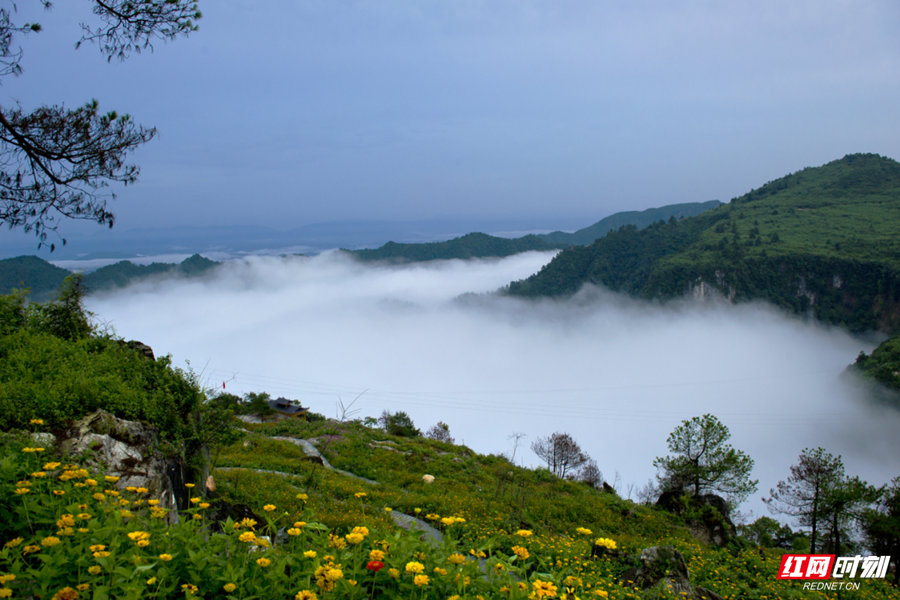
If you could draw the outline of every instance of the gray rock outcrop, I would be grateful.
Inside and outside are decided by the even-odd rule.
[[[644,549],[640,557],[641,565],[625,572],[620,579],[623,585],[637,588],[645,593],[646,598],[656,597],[663,588],[680,598],[687,600],[723,600],[721,596],[700,586],[691,586],[689,570],[682,554],[672,546],[659,546]]]
[[[76,422],[66,433],[60,445],[63,453],[83,457],[85,465],[100,470],[104,475],[120,477],[112,487],[123,491],[126,487],[144,488],[148,490],[147,499],[159,499],[159,506],[170,510],[170,520],[177,520],[175,495],[171,480],[167,473],[168,462],[158,450],[158,432],[151,427],[137,422],[120,419],[102,410],[98,410]]]

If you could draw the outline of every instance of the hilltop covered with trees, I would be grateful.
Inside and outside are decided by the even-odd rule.
[[[572,295],[587,282],[644,298],[668,299],[689,295],[698,297],[714,293],[735,301],[765,300],[796,314],[811,314],[823,322],[845,326],[852,331],[879,330],[892,333],[900,329],[900,162],[874,154],[854,154],[820,167],[806,169],[778,179],[720,206],[693,217],[658,222],[644,229],[625,226],[588,246],[568,248],[531,278],[510,284],[508,294],[529,297]]]

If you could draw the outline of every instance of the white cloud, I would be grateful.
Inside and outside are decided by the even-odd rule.
[[[346,403],[367,389],[355,406],[363,415],[378,416],[383,409],[407,411],[423,431],[439,420],[447,422],[455,438],[480,452],[508,452],[510,432],[526,432],[526,443],[556,431],[570,432],[611,480],[617,470],[625,482],[641,483],[653,476],[652,459],[666,453],[666,436],[683,419],[712,412],[731,429],[733,445],[755,458],[760,491],[748,507],[760,510],[759,497],[786,476],[803,448],[820,446],[843,456],[849,472],[878,483],[897,475],[900,464],[895,439],[899,414],[868,405],[860,388],[840,374],[862,349],[871,350],[872,345],[841,330],[794,318],[761,304],[738,305],[680,302],[663,305],[635,301],[592,288],[569,300],[532,302],[494,297],[456,298],[466,292],[489,292],[538,270],[552,254],[530,253],[499,260],[445,261],[405,266],[360,265],[339,254],[293,259],[255,258],[227,263],[217,278],[139,285],[111,295],[89,298],[89,308],[113,324],[121,335],[150,344],[158,354],[172,353],[177,365],[188,359],[216,387],[226,381],[230,392],[264,391],[301,400],[315,411],[333,416],[338,398]],[[519,451],[527,463],[538,464],[532,453]]]

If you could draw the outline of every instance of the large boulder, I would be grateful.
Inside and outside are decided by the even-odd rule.
[[[121,419],[103,410],[99,410],[76,422],[65,434],[60,444],[63,453],[74,456],[82,456],[84,465],[100,470],[104,475],[120,477],[112,487],[123,490],[128,487],[144,488],[148,489],[147,499],[158,499],[160,507],[170,509],[170,520],[177,519],[176,501],[174,487],[167,471],[172,467],[158,449],[158,432],[154,428],[137,422]]]
[[[680,515],[690,513],[691,518],[686,522],[692,535],[699,541],[705,544],[724,547],[732,536],[736,536],[736,528],[730,517],[730,509],[726,500],[716,494],[702,494],[698,496],[691,496],[680,490],[669,490],[662,493],[656,503],[657,506],[669,512]]]
[[[692,586],[690,582],[690,577],[686,562],[682,554],[672,546],[658,546],[644,549],[640,557],[641,565],[625,572],[620,579],[623,585],[641,590],[645,598],[654,598],[664,591],[668,594],[686,600],[723,600],[721,596],[704,588]]]

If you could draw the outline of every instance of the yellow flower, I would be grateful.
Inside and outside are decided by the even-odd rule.
[[[195,484],[191,483],[186,483],[184,484],[186,488],[191,489],[195,487]]]
[[[368,557],[370,561],[384,561],[385,554],[382,550],[372,549],[369,554]]]
[[[126,534],[132,541],[136,542],[140,540],[146,540],[150,538],[150,534],[148,532],[140,531],[136,531]]]
[[[595,590],[593,593],[602,598],[608,598],[608,594],[606,591],[600,590]]]
[[[224,584],[223,588],[225,591],[229,593],[234,591],[235,590],[237,586],[233,583],[229,583],[225,585]]]
[[[136,488],[135,492],[139,494],[145,494],[149,492],[149,491],[147,488],[143,487],[139,487],[137,488]]]
[[[30,492],[30,489],[26,487],[19,487],[21,488],[16,488],[15,493],[21,495],[25,494]]]
[[[395,568],[391,568],[387,571],[390,577],[395,579],[399,578],[400,574],[399,570]]]
[[[43,425],[44,423],[45,422],[41,419],[31,419],[30,422],[30,424],[35,425]]]
[[[115,483],[119,481],[120,477],[116,476],[105,476],[105,481],[109,482],[110,483]]]
[[[197,504],[201,502],[203,500],[199,497],[194,497],[190,499],[190,502],[193,504]]]
[[[90,520],[93,516],[87,513],[80,513],[77,515],[79,519],[84,520]]]
[[[435,567],[434,570],[435,573],[442,576],[447,574],[447,570],[443,569],[439,567]]]
[[[88,533],[91,530],[87,528],[78,528],[78,532],[84,534],[84,533]]]
[[[255,541],[256,537],[254,533],[249,531],[242,533],[239,537],[240,542],[250,543]]]
[[[155,577],[150,577],[146,582],[146,584],[150,586],[154,585],[157,581],[157,578]]]
[[[88,568],[88,572],[92,575],[96,575],[100,573],[102,569],[99,565],[95,565]]]
[[[22,449],[22,452],[27,453],[34,453],[36,450],[33,448],[27,447]]]
[[[417,586],[424,586],[428,585],[429,581],[429,577],[426,575],[416,575],[413,582]]]
[[[447,560],[451,563],[456,565],[460,565],[465,563],[466,559],[461,553],[456,553],[449,556]]]
[[[390,507],[386,507],[385,506],[384,511],[388,513],[392,512],[392,508]]]
[[[607,538],[599,538],[594,541],[595,545],[603,547],[612,550],[616,549],[616,543],[614,540]]]
[[[266,504],[268,505],[264,505],[263,510],[267,512],[271,512],[275,510],[276,510],[276,506],[271,504]]]
[[[260,566],[261,567],[266,567],[270,566],[271,562],[269,559],[263,558],[261,558],[256,561],[256,564]]]
[[[161,554],[160,556],[159,554],[159,559],[165,562],[171,561],[173,557],[169,554]]]
[[[577,533],[584,535],[591,535],[592,531],[589,529],[582,527],[578,527],[576,530]]]
[[[199,588],[197,586],[190,584],[184,584],[180,587],[189,595],[193,595],[197,592]]]
[[[150,544],[149,540],[143,539],[145,540],[140,540],[135,543],[139,547],[146,547]]]
[[[439,520],[440,516],[439,515],[434,513],[429,513],[431,514],[427,514],[425,518],[429,520]]]
[[[53,597],[53,600],[74,600],[79,596],[76,590],[70,587],[65,587],[57,592]]]
[[[93,553],[93,557],[98,558],[104,558],[109,557],[111,553],[107,551],[99,551]]]
[[[8,541],[4,546],[6,548],[14,548],[18,546],[24,541],[22,537],[17,537],[12,540]],[[4,576],[0,577],[1,578],[6,576]]]
[[[317,596],[314,592],[307,590],[300,590],[295,596],[295,600],[318,600]]]
[[[51,492],[55,495],[60,496],[65,494],[65,491],[63,490],[54,490]],[[65,588],[68,589],[72,589],[70,588]]]
[[[356,499],[357,498],[363,498],[367,496],[368,495],[364,492],[359,492],[355,494]]]
[[[11,596],[12,594],[12,590],[4,587],[5,588],[0,588],[0,598],[7,598]]]
[[[533,589],[532,595],[534,598],[555,597],[558,588],[551,582],[544,582],[540,580],[536,580],[532,583]]]
[[[533,535],[533,533],[531,530],[527,530],[521,529],[523,530],[519,530],[514,534],[516,535],[525,538],[529,537]]]
[[[75,588],[80,591],[86,591],[90,586],[90,584],[86,583],[75,586],[77,587]]]
[[[51,536],[45,538],[41,541],[41,545],[49,548],[57,545],[61,543],[61,542],[58,538]]]
[[[120,511],[120,516],[123,518],[132,518],[133,514],[128,510],[124,509]]]
[[[329,534],[329,547],[340,549],[344,549],[346,546],[346,542],[339,537],[333,534]]]
[[[309,558],[314,558],[318,555],[316,551],[309,550],[311,551],[305,551],[303,554],[304,557]]]
[[[199,504],[199,508],[204,509],[209,508],[210,504],[205,502]]]
[[[40,547],[36,545],[28,545],[23,548],[23,554],[27,554],[37,552],[40,550]]]
[[[287,530],[287,534],[290,536],[297,536],[301,534],[302,533],[300,529],[296,528],[291,528]]]
[[[17,575],[13,574],[3,574],[5,575],[0,575],[0,585],[4,585],[11,581],[15,580]]]
[[[32,477],[39,478],[46,477],[46,472],[42,471],[32,472],[31,475]]]
[[[301,493],[296,495],[296,499],[306,502],[308,499],[308,495],[304,493]]]
[[[357,533],[350,533],[345,536],[345,540],[352,545],[356,545],[363,542],[366,537],[362,535]]]
[[[157,499],[151,499],[147,501],[147,504],[151,506],[156,506],[158,505],[160,501]]]
[[[296,521],[293,526],[296,528],[301,528],[305,526],[306,524],[306,522],[300,521]]]
[[[198,514],[195,514],[191,517],[195,520],[200,520],[202,519],[202,515]]]
[[[250,518],[244,518],[243,520],[239,522],[240,526],[243,527],[248,527],[252,529],[253,528],[257,525],[257,523],[254,519]]]
[[[523,560],[528,559],[530,555],[527,549],[523,547],[519,546],[512,546],[512,550],[516,555],[519,559]]]
[[[411,574],[419,574],[424,572],[424,565],[418,562],[413,561],[406,564],[405,571]]]

